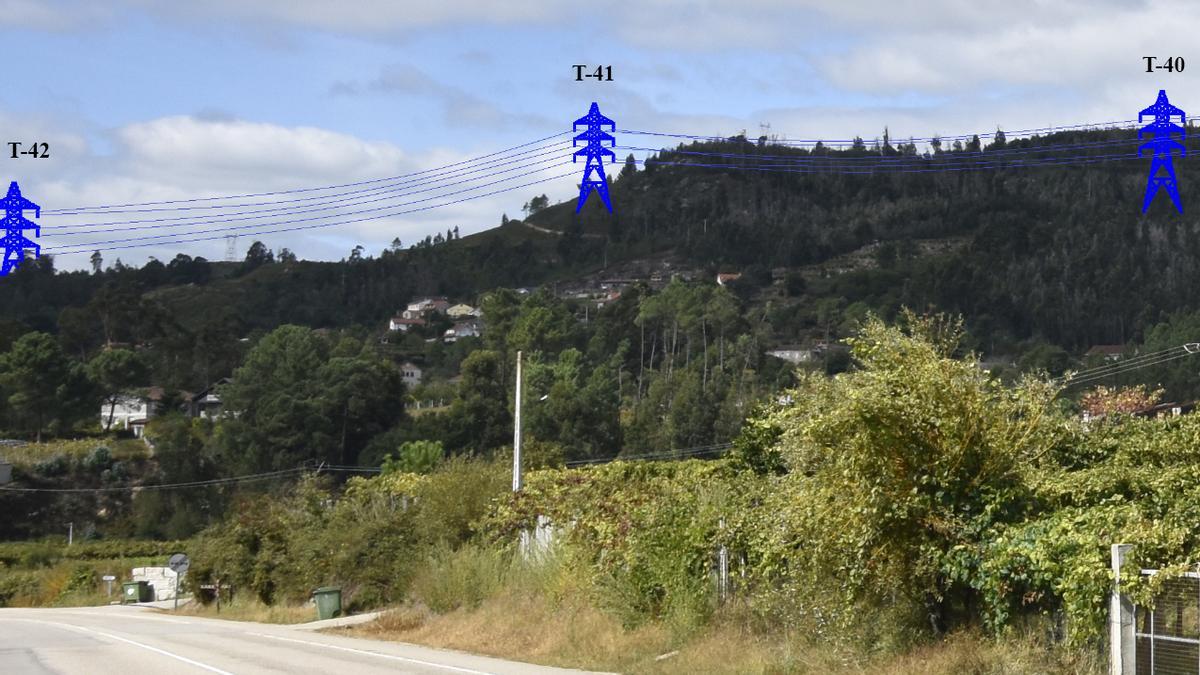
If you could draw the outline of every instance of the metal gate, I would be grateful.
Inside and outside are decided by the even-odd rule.
[[[1134,606],[1135,670],[1137,675],[1200,675],[1200,573],[1190,572],[1183,576],[1165,581],[1153,607]],[[1143,576],[1155,575],[1157,570],[1140,570]]]

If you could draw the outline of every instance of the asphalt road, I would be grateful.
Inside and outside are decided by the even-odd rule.
[[[547,675],[572,671],[404,644],[316,633],[283,626],[165,615],[132,605],[87,608],[0,609],[0,673],[7,675],[82,674],[92,675],[191,674],[333,674],[416,673],[436,675],[481,673]]]

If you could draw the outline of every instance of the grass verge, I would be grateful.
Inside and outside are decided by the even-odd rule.
[[[294,605],[267,605],[254,598],[243,598],[236,596],[232,602],[222,602],[219,612],[215,603],[206,605],[198,602],[190,602],[176,610],[162,610],[177,615],[194,616],[227,620],[277,624],[293,624],[304,623],[316,620],[316,610],[312,604]]]

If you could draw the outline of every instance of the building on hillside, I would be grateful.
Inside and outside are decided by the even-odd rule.
[[[461,338],[470,337],[477,337],[482,333],[478,321],[458,321],[451,328],[447,329],[443,335],[443,341],[447,343],[452,343]]]
[[[411,389],[421,384],[422,378],[422,369],[414,363],[406,361],[400,367],[401,374],[403,382],[406,388]]]
[[[815,361],[819,356],[817,350],[798,347],[781,347],[776,349],[768,350],[765,354],[779,358],[794,364],[809,363]]]
[[[716,279],[716,283],[721,286],[724,286],[731,282],[735,281],[741,278],[742,274],[740,273],[718,273]]]
[[[219,417],[222,411],[222,403],[217,389],[232,382],[229,378],[222,378],[202,391],[188,396],[184,405],[188,416],[193,418],[212,419]]]
[[[1157,404],[1134,412],[1134,416],[1146,418],[1155,418],[1177,416],[1192,413],[1196,405],[1195,401],[1191,401],[1182,403],[1176,402],[1169,402]]]
[[[446,313],[450,306],[449,301],[444,297],[436,297],[432,298],[424,298],[408,304],[406,308],[402,313],[402,317],[408,319],[422,318],[427,316],[432,313]]]
[[[422,318],[408,318],[402,317],[393,317],[389,322],[389,330],[396,331],[407,332],[410,328],[424,326],[427,322]]]
[[[613,290],[602,296],[596,303],[597,309],[601,309],[610,304],[616,301],[621,297],[622,293],[620,290]]]
[[[447,308],[445,314],[452,319],[463,319],[478,316],[478,310],[470,305],[460,303]]]
[[[1126,348],[1122,345],[1093,345],[1085,354],[1085,358],[1097,357],[1102,358],[1108,361],[1117,361],[1122,359]]]
[[[148,420],[156,415],[164,395],[164,390],[159,387],[152,387],[142,392],[126,392],[118,395],[115,406],[106,401],[100,405],[100,420],[102,428],[130,430],[136,438],[141,438]],[[109,424],[110,414],[112,421],[111,428]]]

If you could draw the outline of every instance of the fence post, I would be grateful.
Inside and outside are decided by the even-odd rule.
[[[1110,597],[1109,616],[1110,638],[1110,675],[1134,675],[1136,667],[1135,654],[1135,625],[1134,606],[1131,599],[1120,591],[1121,570],[1133,545],[1125,544],[1114,544],[1111,548],[1111,562],[1113,573],[1113,586]]]

